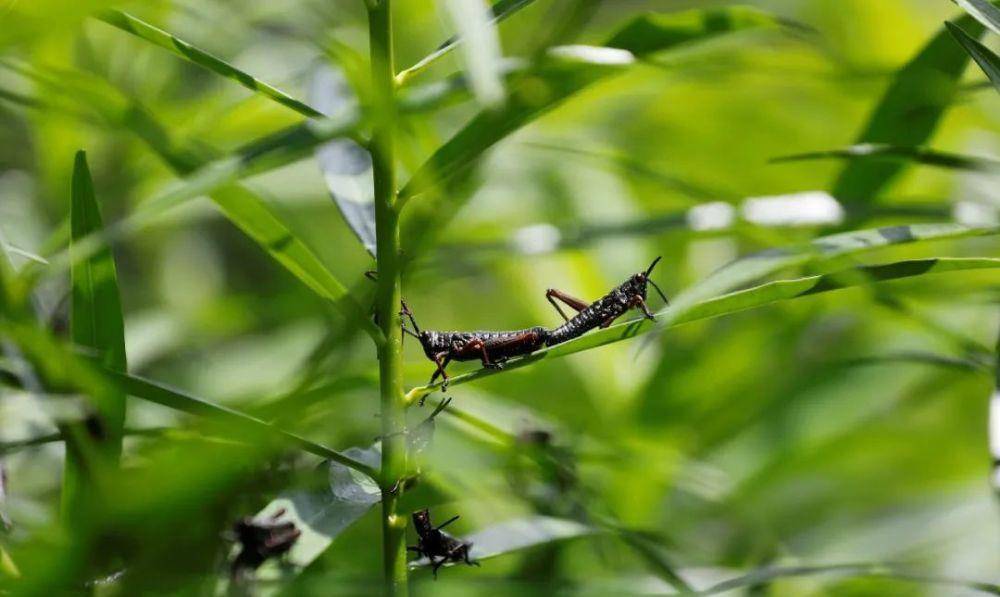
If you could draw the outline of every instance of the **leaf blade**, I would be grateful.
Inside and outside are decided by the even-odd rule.
[[[949,31],[964,49],[974,60],[981,69],[987,76],[997,91],[1000,92],[1000,57],[978,41],[969,35],[960,27],[951,23],[945,23]]]
[[[126,371],[126,358],[123,315],[115,263],[110,248],[106,246],[98,251],[74,262],[70,272],[71,286],[70,335],[74,344],[89,351],[102,366],[115,371]],[[82,420],[63,424],[67,450],[63,469],[62,512],[65,520],[76,522],[86,501],[93,498],[98,488],[95,476],[103,474],[105,468],[115,467],[121,454],[126,406],[125,394],[111,391],[105,400],[93,402]],[[85,153],[82,149],[75,155],[72,181],[70,225],[71,229],[70,250],[71,255],[81,240],[104,229]]]
[[[968,63],[968,56],[955,46],[946,27],[942,27],[928,43],[908,62],[900,69],[872,112],[862,131],[856,139],[855,144],[883,144],[893,146],[919,146],[925,144],[930,138],[958,91],[960,78]],[[859,213],[861,207],[869,203],[903,171],[905,163],[877,163],[869,161],[853,161],[845,166],[834,182],[831,193],[847,207],[849,212]],[[972,25],[980,35],[983,29],[968,15],[955,20],[964,27]]]
[[[611,326],[510,362],[502,370],[482,369],[451,378],[449,387],[530,365],[548,358],[557,358],[625,340],[650,332],[658,327],[667,328],[695,321],[727,315],[783,301],[872,283],[954,271],[1000,268],[1000,258],[932,258],[911,260],[848,269],[826,274],[775,281],[701,301],[675,302],[656,314],[657,322],[653,323],[646,319],[634,320]],[[407,403],[417,400],[441,385],[415,387],[406,395]]]
[[[237,68],[232,64],[196,47],[192,44],[123,11],[113,9],[99,13],[96,18],[107,24],[162,48],[183,59],[224,77],[233,80],[248,90],[266,97],[309,118],[321,116],[320,112],[271,85]]]

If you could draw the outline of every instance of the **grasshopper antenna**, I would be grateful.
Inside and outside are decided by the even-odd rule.
[[[648,278],[651,272],[657,264],[662,258],[662,256],[658,256],[651,264],[645,272],[645,276]]]
[[[401,301],[401,309],[400,314],[408,317],[414,330],[409,330],[406,326],[404,321],[402,327],[403,331],[418,339],[420,339],[421,330],[416,323],[412,313],[405,301]]]
[[[664,301],[665,304],[669,306],[670,302],[662,291],[655,282],[650,279],[646,279],[654,288]]]

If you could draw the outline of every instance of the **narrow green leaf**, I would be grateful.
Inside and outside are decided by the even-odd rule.
[[[272,86],[235,67],[231,64],[204,51],[185,41],[120,10],[109,10],[98,14],[96,18],[112,26],[152,43],[210,71],[235,81],[249,90],[269,98],[307,117],[317,117],[321,115],[318,111]]]
[[[503,370],[482,369],[452,378],[448,387],[455,386],[484,377],[524,367],[549,358],[556,358],[618,342],[652,331],[658,327],[674,327],[684,323],[717,317],[782,301],[877,282],[916,277],[937,273],[956,271],[1000,268],[1000,258],[929,258],[853,268],[826,274],[774,281],[747,289],[700,301],[675,302],[656,314],[656,323],[644,319],[634,320],[592,332],[573,340],[510,362]],[[406,398],[410,403],[440,386],[436,384],[432,386],[420,386],[411,390]]]
[[[373,467],[339,452],[268,423],[260,419],[233,409],[172,389],[164,385],[137,376],[111,371],[107,371],[108,376],[120,385],[129,395],[176,410],[197,416],[212,418],[232,424],[236,428],[232,431],[239,437],[239,430],[244,429],[261,432],[305,451],[341,464],[364,474],[373,479],[378,479],[378,472]]]
[[[953,0],[974,18],[983,25],[987,27],[995,33],[1000,35],[1000,9],[986,0]]]
[[[483,0],[440,0],[450,21],[461,37],[469,42],[460,45],[463,69],[466,73],[474,95],[479,103],[485,107],[496,108],[504,101],[504,91],[501,75],[501,53],[499,39],[491,13]]]
[[[127,367],[126,361],[123,317],[115,264],[110,248],[106,247],[74,262],[71,268],[71,299],[70,334],[74,344],[85,349],[105,368],[123,373]],[[88,414],[87,420],[68,424],[64,430],[67,440],[63,485],[63,517],[72,517],[86,493],[93,491],[94,466],[114,466],[120,457],[126,406],[125,396],[119,392],[111,401],[101,404],[99,409]],[[72,182],[70,255],[74,253],[79,241],[104,229],[84,151],[76,153]],[[90,461],[87,452],[95,448],[101,453],[102,463]]]
[[[415,75],[429,67],[432,63],[448,54],[463,42],[463,38],[459,36],[453,36],[440,45],[436,50],[410,67],[400,72],[396,77],[397,83],[403,85]],[[490,11],[492,15],[491,24],[498,24],[533,2],[535,0],[499,0],[491,6]]]
[[[462,538],[463,541],[472,543],[470,558],[477,561],[500,556],[516,551],[560,541],[592,535],[600,532],[596,528],[573,520],[543,516],[534,516],[502,522]],[[431,564],[426,557],[409,563],[410,569],[426,566]]]
[[[950,32],[966,51],[975,61],[987,76],[995,88],[1000,92],[1000,58],[985,46],[969,35],[961,28],[951,23],[945,23]]]
[[[329,141],[316,149],[315,156],[329,191],[344,219],[372,257],[376,255],[376,237],[373,170],[371,154],[355,141],[346,138]],[[319,65],[313,72],[309,92],[310,101],[326,113],[332,113],[356,101],[347,79],[342,72],[329,65]]]
[[[770,567],[755,570],[745,575],[716,584],[697,594],[704,595],[711,595],[728,592],[741,588],[768,584],[782,578],[828,574],[835,574],[848,577],[880,577],[908,581],[923,584],[941,585],[982,592],[1000,596],[1000,585],[984,582],[970,581],[934,576],[908,571],[898,566],[883,564],[861,563],[845,564],[804,566]]]
[[[727,34],[779,23],[776,19],[758,11],[742,7],[728,7],[641,17],[625,26],[610,38],[608,47],[574,46],[552,48],[535,68],[512,74],[508,81],[508,100],[502,108],[481,111],[439,148],[415,173],[399,193],[400,210],[413,197],[425,193],[432,196],[418,210],[411,206],[403,221],[403,252],[411,256],[419,253],[430,232],[443,227],[468,199],[471,194],[465,187],[469,175],[490,148],[508,136],[564,102],[592,84],[621,72],[647,54],[711,40]]]
[[[771,163],[781,163],[835,158],[862,161],[868,160],[879,161],[912,162],[949,169],[979,171],[1000,171],[1000,161],[986,158],[943,152],[917,146],[896,146],[866,143],[843,148],[782,156],[771,159]]]
[[[968,63],[968,55],[955,45],[947,29],[943,27],[919,53],[900,69],[876,106],[863,130],[856,139],[856,144],[877,144],[900,147],[916,147],[927,143],[947,109],[951,106],[959,90],[960,79]],[[840,173],[832,188],[832,194],[846,206],[849,212],[858,213],[859,208],[875,202],[880,192],[886,188],[905,167],[907,163],[866,160],[852,160]],[[970,17],[965,15],[954,22],[979,37],[984,29]]]
[[[742,7],[730,7],[657,15],[648,15],[631,22],[611,37],[606,47],[572,46],[553,49],[536,72],[519,80],[511,82],[510,101],[502,110],[484,110],[475,117],[433,154],[400,192],[403,200],[426,190],[429,185],[442,183],[480,157],[485,151],[514,131],[565,101],[586,87],[610,75],[622,72],[623,67],[633,64],[636,57],[694,43],[707,41],[722,35],[778,22],[758,11]],[[652,31],[643,24],[656,21]]]
[[[200,153],[174,142],[166,128],[140,103],[119,96],[105,86],[98,90],[90,89],[83,93],[70,76],[52,76],[32,70],[24,70],[23,74],[59,93],[84,97],[99,104],[108,119],[138,136],[176,172],[189,178],[160,198],[172,195],[165,203],[182,203],[205,192],[219,206],[225,216],[317,294],[332,301],[350,320],[355,322],[378,343],[383,335],[345,288],[308,246],[294,235],[262,198],[245,187],[229,181],[247,173],[242,167],[273,145],[275,153],[282,150],[281,139],[304,144],[297,150],[303,158],[317,145],[330,138],[336,137],[339,130],[350,136],[357,129],[350,124],[338,130],[338,117],[325,121],[309,121],[246,146],[242,155],[228,159]],[[79,240],[81,252],[97,250],[105,243],[140,229],[170,205],[151,206],[146,203],[132,217],[112,226],[102,234]],[[49,273],[53,273],[72,261],[67,253],[53,256]],[[356,111],[337,112],[348,122],[358,124]]]
[[[648,13],[635,17],[617,31],[604,45],[625,49],[639,56],[647,55],[684,44],[696,42],[722,34],[743,30],[778,26],[782,22],[773,16],[754,8],[741,6],[702,9],[671,13]]]

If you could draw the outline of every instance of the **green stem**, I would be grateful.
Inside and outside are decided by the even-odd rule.
[[[371,149],[373,162],[377,245],[378,285],[376,297],[376,312],[385,340],[378,348],[380,380],[382,435],[383,439],[381,470],[384,584],[386,595],[407,595],[407,571],[405,534],[406,514],[397,512],[397,506],[402,490],[401,480],[406,473],[405,416],[401,364],[402,337],[399,308],[401,298],[398,213],[395,208],[396,182],[394,159],[395,86],[392,25],[390,0],[380,0],[369,5],[369,25],[374,121]]]

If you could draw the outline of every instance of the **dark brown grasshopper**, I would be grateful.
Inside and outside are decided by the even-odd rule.
[[[536,327],[513,331],[422,331],[416,323],[412,313],[404,301],[401,314],[408,318],[413,329],[411,330],[403,324],[403,331],[419,340],[427,357],[438,365],[429,382],[431,385],[440,375],[443,379],[443,390],[447,387],[448,377],[445,369],[451,360],[461,361],[480,360],[484,368],[501,369],[506,361],[511,357],[529,354],[545,346],[549,333],[544,327]]]
[[[554,346],[580,336],[592,329],[608,327],[617,319],[633,308],[639,308],[648,319],[655,319],[646,304],[647,292],[647,284],[651,284],[668,305],[669,302],[661,290],[649,277],[652,270],[661,258],[657,257],[645,271],[637,273],[599,299],[589,304],[556,289],[548,289],[545,296],[565,320],[564,324],[548,332],[545,346]],[[556,301],[558,299],[578,312],[574,317],[568,318]]]
[[[285,509],[281,509],[267,519],[256,519],[252,517],[245,517],[236,522],[233,528],[235,539],[241,544],[241,549],[231,566],[232,579],[239,580],[249,572],[257,569],[268,559],[281,556],[290,550],[301,534],[301,532],[292,521],[278,522],[285,513]]]
[[[436,580],[438,569],[446,563],[451,562],[459,563],[464,561],[467,565],[479,567],[479,563],[470,559],[471,542],[463,542],[440,530],[460,518],[457,515],[436,527],[431,522],[428,509],[424,509],[413,513],[412,518],[418,537],[418,544],[414,546],[407,546],[407,551],[414,551],[420,557],[427,557],[431,563],[434,577]]]

